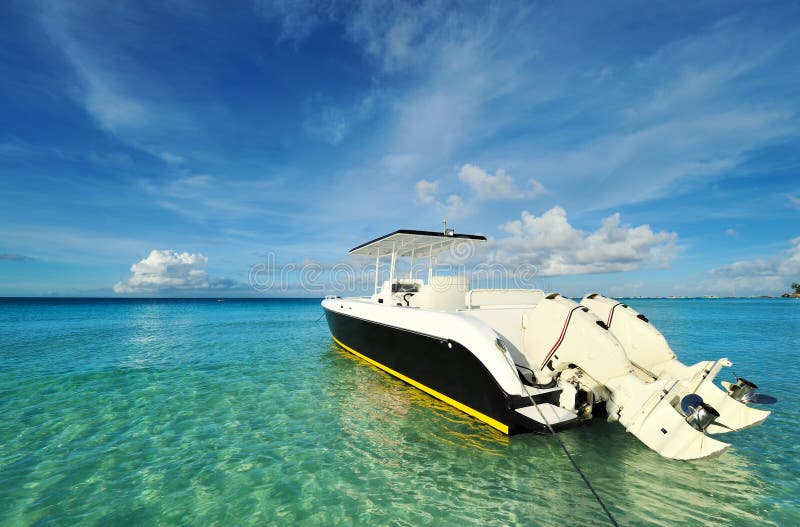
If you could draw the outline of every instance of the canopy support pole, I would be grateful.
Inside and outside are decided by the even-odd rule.
[[[432,254],[433,250],[433,244],[431,244],[430,247],[428,266],[428,284],[430,284],[433,274],[433,258]]]
[[[396,256],[396,249],[394,244],[393,243],[392,250],[390,270],[390,286],[394,281],[395,276]]]
[[[379,274],[380,256],[380,251],[379,249],[376,255],[375,268],[374,291],[373,295],[378,293]]]

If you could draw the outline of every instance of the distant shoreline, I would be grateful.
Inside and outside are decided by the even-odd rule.
[[[321,301],[324,297],[284,297],[280,296],[272,297],[123,297],[113,296],[103,297],[81,296],[0,296],[0,302],[7,301],[97,301],[120,302],[152,301],[201,302],[247,301],[255,302],[285,300]],[[613,297],[622,300],[692,300],[769,299],[800,299],[800,294],[795,293],[776,296],[765,295],[749,296],[625,296]],[[356,294],[351,296],[360,296]]]

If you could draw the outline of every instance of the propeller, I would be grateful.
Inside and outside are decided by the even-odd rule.
[[[710,405],[704,402],[700,395],[693,393],[683,397],[680,402],[680,407],[683,414],[686,418],[686,422],[696,429],[704,433],[709,426],[713,424],[731,430],[731,428],[723,424],[716,422],[716,419],[720,417],[719,412]]]
[[[777,398],[756,392],[758,386],[745,378],[737,377],[737,383],[729,385],[728,393],[732,398],[743,403],[766,404],[773,404],[777,402]]]
[[[756,393],[749,398],[743,402],[751,403],[769,405],[777,403],[777,398],[766,394]]]

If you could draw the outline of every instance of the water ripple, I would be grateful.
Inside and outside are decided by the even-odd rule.
[[[391,525],[603,525],[603,514],[552,438],[531,435],[509,438],[332,346],[316,302],[230,302],[0,304],[0,525],[214,524]],[[798,310],[785,303],[640,301],[637,306],[662,328],[680,355],[691,361],[727,354],[740,370],[751,372],[781,401],[767,425],[726,437],[735,447],[719,459],[692,463],[671,462],[652,453],[616,424],[598,423],[560,435],[623,525],[792,525],[800,523],[796,499],[800,474],[796,449],[796,420],[789,403],[798,397]]]

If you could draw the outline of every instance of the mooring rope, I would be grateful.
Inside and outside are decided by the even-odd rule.
[[[520,384],[523,390],[537,411],[547,427],[552,436],[554,437],[569,460],[607,516],[612,525],[619,527],[619,524],[589,480],[568,450],[561,439],[556,433],[547,419],[531,395],[524,383],[520,379]],[[511,363],[509,363],[506,353],[503,353],[507,363],[512,367],[512,370],[517,377],[519,377],[516,367]]]

